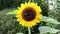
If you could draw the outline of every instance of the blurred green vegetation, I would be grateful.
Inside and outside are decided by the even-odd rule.
[[[20,32],[25,34],[29,34],[26,32],[28,32],[27,28],[23,27],[20,25],[19,24],[16,19],[15,15],[6,15],[6,13],[12,11],[12,10],[16,10],[19,5],[20,7],[20,4],[26,2],[24,1],[28,2],[28,0],[0,0],[0,34],[16,34]],[[44,16],[48,16],[52,18],[54,18],[59,21],[60,21],[60,12],[59,11],[54,14],[53,13],[51,10],[49,15],[48,12],[49,14],[48,10],[49,12],[48,7],[48,6],[44,1],[40,0],[36,0],[33,2],[37,2],[40,7],[41,5],[42,13]],[[32,29],[31,27],[31,33],[34,34],[38,34],[39,32],[38,27],[41,26],[49,26],[55,28],[60,29],[60,26],[58,25],[53,24],[49,23],[45,23],[43,22],[39,24],[38,25],[33,27]],[[53,34],[51,33],[45,33],[48,34]],[[58,27],[57,28],[57,26],[58,26]]]
[[[21,3],[25,1],[25,0],[0,0],[0,10],[7,8],[15,8],[19,6],[20,6]],[[27,1],[29,0],[26,0]]]

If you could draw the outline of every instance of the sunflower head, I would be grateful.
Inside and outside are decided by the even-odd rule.
[[[23,26],[27,27],[31,27],[37,25],[37,23],[39,23],[42,16],[41,14],[40,14],[42,10],[41,10],[40,6],[37,6],[37,3],[31,2],[26,3],[26,1],[24,5],[22,2],[21,7],[18,7],[17,13],[16,17],[19,18],[17,20],[19,23],[20,24]]]

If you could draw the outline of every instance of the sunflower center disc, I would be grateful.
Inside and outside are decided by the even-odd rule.
[[[23,19],[27,21],[31,21],[36,17],[36,13],[34,9],[29,7],[27,8],[25,8],[22,13],[22,15]]]

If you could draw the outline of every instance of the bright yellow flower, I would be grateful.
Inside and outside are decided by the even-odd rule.
[[[37,6],[37,3],[31,2],[26,3],[26,1],[24,5],[22,2],[21,7],[18,8],[16,17],[19,18],[17,20],[19,23],[20,24],[23,26],[27,27],[31,27],[37,25],[38,22],[39,24],[41,17],[42,19],[42,15],[40,14],[42,10],[41,10],[40,6]]]

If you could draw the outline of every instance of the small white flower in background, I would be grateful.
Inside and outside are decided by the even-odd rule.
[[[53,8],[53,6],[51,5],[49,5],[49,10],[52,10]]]
[[[49,4],[54,3],[50,0],[48,0],[48,2]]]
[[[48,4],[49,8],[48,6],[49,10],[55,10],[57,6],[56,4],[57,0],[48,0]]]

